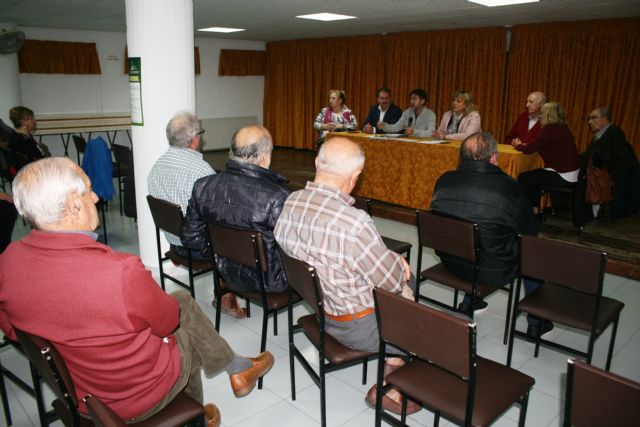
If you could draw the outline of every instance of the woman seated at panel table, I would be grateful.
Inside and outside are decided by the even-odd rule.
[[[331,90],[329,93],[329,105],[323,108],[317,116],[314,123],[314,127],[320,134],[318,141],[318,145],[324,141],[324,137],[330,132],[344,130],[356,130],[358,126],[356,117],[352,111],[345,105],[346,96],[344,90]]]
[[[450,110],[444,113],[437,131],[433,133],[433,137],[438,139],[463,140],[468,136],[481,131],[481,118],[473,101],[472,95],[467,90],[459,90],[453,94]]]
[[[577,183],[580,166],[580,162],[575,143],[574,137],[567,125],[565,110],[558,102],[546,102],[541,109],[540,123],[542,127],[540,133],[528,144],[523,143],[517,138],[511,141],[514,148],[526,154],[539,153],[544,162],[545,167],[521,173],[518,180],[529,196],[535,213],[537,213],[540,202],[540,194],[541,186],[564,187],[572,188]]]

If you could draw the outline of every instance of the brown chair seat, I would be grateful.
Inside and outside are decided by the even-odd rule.
[[[185,420],[193,420],[197,419],[203,415],[203,407],[182,391],[165,407],[161,411],[149,418],[132,424],[141,427],[175,427],[184,425]],[[111,427],[123,427],[127,425],[120,417],[105,404],[95,396],[86,396],[85,401],[90,414],[96,426]],[[95,425],[90,423],[88,426]]]
[[[375,355],[376,353],[357,351],[343,345],[329,334],[325,334],[325,356],[331,363],[336,364],[346,363],[351,361],[358,360]],[[318,347],[320,344],[320,325],[316,314],[312,314],[298,318],[298,323],[302,328],[304,333],[314,346]]]
[[[597,298],[590,294],[570,289],[563,286],[546,283],[519,304],[519,310],[526,312],[535,316],[550,320],[582,330],[590,331]],[[605,297],[601,297],[598,319],[595,334],[600,335],[613,320],[617,317],[624,306],[620,301]]]
[[[507,345],[507,340],[512,310],[512,303],[514,291],[513,281],[510,283],[488,284],[480,282],[477,278],[480,273],[480,249],[478,243],[478,224],[433,211],[417,211],[418,251],[418,258],[416,274],[416,290],[414,294],[416,303],[422,300],[453,311],[458,311],[458,292],[463,292],[471,297],[470,306],[474,306],[477,299],[483,298],[496,291],[502,289],[508,293],[503,339],[503,343]],[[442,256],[446,255],[459,258],[473,267],[473,276],[471,280],[466,280],[457,276],[451,272],[441,263],[421,271],[423,247],[432,249]],[[429,280],[450,288],[454,291],[453,296],[453,304],[449,305],[437,299],[420,293],[421,282]],[[505,236],[514,235],[514,231],[507,227],[502,227]],[[468,315],[474,319],[474,309]]]
[[[160,280],[162,289],[165,290],[165,279],[169,279],[174,283],[186,289],[190,292],[191,296],[195,298],[195,287],[194,285],[196,277],[213,271],[214,265],[212,261],[199,261],[183,257],[171,250],[167,251],[163,258],[161,250],[160,229],[176,236],[180,235],[183,219],[182,211],[179,205],[148,195],[147,200],[153,219],[155,227],[157,256],[159,265]],[[171,260],[174,265],[182,266],[186,268],[188,272],[188,283],[186,283],[176,277],[166,273],[163,266],[164,262]],[[190,250],[189,255],[194,251]]]
[[[193,273],[195,274],[207,272],[211,271],[213,267],[213,262],[206,260],[193,260],[192,265]],[[170,250],[165,253],[165,257],[171,260],[175,265],[184,266],[188,267],[189,260],[179,255],[175,251]]]
[[[388,249],[396,253],[401,254],[405,253],[409,254],[412,247],[411,243],[394,239],[386,236],[381,236],[383,242]],[[409,256],[406,257],[409,259]]]
[[[288,296],[286,292],[278,293],[268,293],[267,291],[266,295],[267,309],[271,311],[274,310],[279,310],[287,307],[288,303]],[[247,293],[242,295],[254,302],[261,304],[262,302],[260,293],[255,292],[253,293]],[[294,294],[293,301],[294,303],[300,301],[300,298]]]
[[[525,427],[529,392],[535,382],[531,377],[495,362],[477,356],[476,349],[477,325],[467,318],[429,307],[381,289],[374,289],[374,296],[379,334],[382,343],[378,360],[378,373],[376,411],[376,426],[383,419],[394,425],[405,425],[406,413],[401,416],[400,424],[383,409],[381,401],[383,391],[393,386],[403,395],[403,407],[408,397],[420,403],[425,408],[435,413],[434,425],[438,425],[441,414],[461,425],[485,426],[491,423],[517,401],[521,406],[518,426]],[[384,362],[390,345],[406,353],[409,360],[401,367],[388,375],[384,386]],[[406,319],[412,319],[409,325]]]
[[[367,374],[367,362],[376,354],[353,350],[343,345],[325,331],[324,301],[322,288],[315,269],[303,261],[290,257],[278,246],[280,256],[289,288],[287,293],[293,302],[294,296],[299,297],[313,309],[314,313],[299,318],[297,324],[293,325],[293,304],[288,305],[289,352],[291,387],[291,398],[295,401],[296,397],[294,361],[298,359],[301,365],[320,389],[320,406],[321,426],[326,427],[326,374],[362,362],[363,367],[362,384],[366,384]],[[318,351],[318,373],[314,370],[305,355],[296,345],[294,341],[294,333],[302,330],[311,343]]]
[[[459,423],[464,423],[468,387],[465,383],[455,378],[441,369],[417,359],[410,362],[387,377],[388,382],[398,387],[416,400],[429,403],[430,410],[438,410]],[[514,395],[521,395],[527,392],[534,384],[533,378],[495,362],[481,357],[477,357],[477,372],[474,408],[472,425],[483,426],[488,425],[494,420],[512,404]],[[422,384],[429,384],[433,387],[423,387]]]
[[[421,272],[421,277],[426,280],[430,280],[467,293],[471,293],[473,290],[473,282],[465,280],[453,274],[441,263],[440,263]],[[483,297],[493,292],[502,286],[494,286],[479,282],[475,282],[475,287],[476,296]]]
[[[537,329],[538,334],[534,338],[535,342],[534,357],[538,357],[540,344],[586,358],[587,363],[591,363],[596,339],[612,324],[605,367],[609,371],[613,352],[620,314],[624,306],[622,302],[602,296],[604,278],[607,262],[605,253],[531,236],[521,237],[520,283],[523,278],[536,279],[543,284],[532,293],[519,300],[520,286],[516,287],[515,305],[507,354],[507,366],[510,366],[515,335],[531,340],[530,335],[516,329],[516,317],[522,312],[588,332],[587,351],[553,341],[546,340],[541,337],[541,329]]]

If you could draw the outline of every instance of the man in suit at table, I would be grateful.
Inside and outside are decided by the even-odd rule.
[[[436,117],[434,112],[426,107],[428,96],[427,92],[423,89],[414,89],[410,94],[410,108],[404,111],[399,120],[394,123],[379,121],[377,124],[377,128],[389,133],[403,132],[408,135],[413,135],[425,138],[431,136],[436,127],[435,125]]]
[[[546,98],[545,94],[539,91],[535,91],[528,95],[526,101],[526,111],[521,113],[503,143],[511,144],[512,140],[519,139],[522,143],[526,144],[530,143],[539,133],[541,129],[540,121],[541,107],[546,102]]]
[[[375,128],[379,121],[391,123],[396,123],[400,118],[402,114],[402,110],[391,101],[391,90],[386,87],[382,87],[377,90],[377,103],[371,107],[367,116],[364,122],[363,131],[368,134],[377,133],[384,133],[384,130]]]

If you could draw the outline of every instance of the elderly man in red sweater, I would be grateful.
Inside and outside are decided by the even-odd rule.
[[[528,144],[540,133],[541,127],[540,121],[541,107],[546,103],[546,95],[538,90],[529,94],[526,99],[526,111],[520,114],[503,143],[512,144],[512,140],[516,140],[520,143]]]
[[[160,411],[182,390],[198,401],[203,401],[200,369],[210,376],[224,369],[229,374],[232,388],[238,398],[252,391],[258,378],[266,374],[273,364],[273,357],[268,351],[255,358],[239,357],[218,334],[196,302],[185,291],[168,295],[162,291],[137,256],[116,252],[107,246],[96,242],[95,230],[99,222],[95,204],[97,200],[88,178],[76,164],[65,158],[48,158],[29,164],[20,171],[13,182],[13,195],[16,208],[36,228],[28,236],[10,245],[0,257],[0,327],[10,339],[16,339],[14,327],[51,340],[66,361],[77,392],[81,412],[88,413],[81,398],[90,393],[98,397],[125,420],[142,420]],[[209,426],[219,426],[220,416],[214,405],[206,405]]]

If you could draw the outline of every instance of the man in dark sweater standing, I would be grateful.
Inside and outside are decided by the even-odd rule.
[[[537,224],[532,212],[529,201],[520,185],[498,167],[498,154],[496,142],[490,133],[476,133],[466,138],[460,148],[460,164],[456,170],[444,173],[436,183],[430,209],[478,224],[479,268],[478,281],[491,284],[506,284],[515,279],[518,273],[519,247],[516,234],[536,235],[538,231]],[[473,265],[462,259],[446,254],[439,254],[444,265],[453,273],[466,280],[473,280]],[[464,300],[457,309],[461,312],[469,315],[472,309],[469,295],[465,295]],[[540,324],[539,319],[529,317],[528,334],[536,334]],[[541,285],[537,282],[525,280],[525,291],[528,295]],[[477,312],[485,309],[488,303],[483,300],[476,300],[473,310]],[[550,322],[544,324],[542,334],[548,332],[553,327]]]

